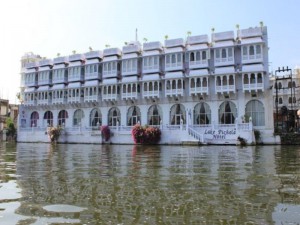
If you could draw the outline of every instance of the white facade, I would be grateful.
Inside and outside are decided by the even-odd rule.
[[[25,84],[22,92],[23,102],[20,111],[18,141],[50,141],[45,133],[48,126],[63,126],[64,130],[60,138],[60,142],[97,143],[102,142],[99,126],[108,125],[113,133],[110,143],[133,143],[130,133],[131,127],[137,123],[143,125],[160,126],[162,130],[162,138],[161,143],[172,144],[179,144],[190,141],[221,144],[235,144],[238,136],[245,138],[250,143],[254,143],[253,132],[254,128],[261,131],[263,142],[268,143],[276,143],[273,133],[272,92],[270,88],[268,73],[268,43],[266,27],[257,27],[237,31],[236,37],[233,31],[217,33],[212,33],[210,41],[208,35],[190,36],[185,40],[180,38],[165,41],[164,46],[159,42],[144,43],[142,47],[139,42],[132,42],[121,49],[112,48],[102,51],[92,51],[85,54],[74,54],[68,57],[59,57],[52,60],[46,59],[26,65],[21,75]]]

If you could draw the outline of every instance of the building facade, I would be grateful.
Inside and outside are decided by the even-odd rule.
[[[164,45],[159,42],[150,42],[141,44],[137,41],[131,42],[121,49],[115,48],[109,48],[102,51],[91,51],[84,54],[77,54],[49,59],[42,59],[38,57],[22,67],[21,80],[21,94],[23,101],[20,109],[18,141],[49,141],[45,132],[49,126],[60,126],[64,129],[59,141],[63,142],[102,143],[101,134],[98,128],[102,125],[108,125],[112,131],[111,143],[133,143],[130,133],[131,127],[138,123],[142,125],[159,126],[162,131],[162,138],[161,143],[182,143],[186,141],[198,141],[204,143],[235,144],[238,136],[245,138],[250,143],[254,142],[253,130],[258,129],[264,142],[275,143],[276,139],[273,135],[273,104],[268,72],[268,40],[266,27],[256,27],[234,31],[212,33],[210,39],[208,35],[188,36],[185,41],[183,38],[169,40],[165,40]]]

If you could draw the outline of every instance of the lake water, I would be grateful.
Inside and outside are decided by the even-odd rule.
[[[0,143],[0,224],[9,225],[74,224],[102,224],[125,225],[146,224],[150,225],[217,224],[260,224],[297,225],[300,220],[300,146],[269,146],[249,147],[227,146],[195,146],[191,147],[175,146],[90,145],[61,145],[17,143]]]

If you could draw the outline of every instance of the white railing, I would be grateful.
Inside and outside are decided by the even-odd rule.
[[[137,99],[138,93],[136,92],[132,92],[130,93],[122,93],[122,98],[125,99]]]
[[[103,94],[102,98],[104,99],[102,100],[117,100],[117,94]]]
[[[78,97],[80,96],[76,97],[68,97],[68,103],[77,103],[81,102],[82,97]]]
[[[65,98],[55,98],[53,99],[52,100],[52,104],[63,104],[67,101],[66,100]]]
[[[147,98],[148,97],[158,97],[158,99],[160,95],[160,91],[156,90],[152,90],[154,91],[143,91],[143,97]]]
[[[85,79],[95,79],[99,78],[99,73],[97,72],[93,72],[91,73],[85,73]]]
[[[168,89],[170,90],[166,90],[166,96],[170,95],[171,97],[172,95],[179,96],[183,96],[184,90],[185,89]]]
[[[206,93],[207,95],[209,91],[208,87],[191,87],[190,89],[190,93],[193,94],[199,94],[197,93],[201,94]]]
[[[216,86],[216,92],[229,92],[230,91],[235,92],[235,85],[224,85],[222,86]]]
[[[90,96],[84,96],[84,101],[87,102],[94,101],[98,101],[98,95],[92,95]]]
[[[200,133],[194,129],[190,127],[188,127],[188,134],[198,140],[202,143],[204,142],[203,134]]]

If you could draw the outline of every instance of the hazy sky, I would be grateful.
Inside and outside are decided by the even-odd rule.
[[[0,11],[0,64],[1,68],[0,81],[0,98],[8,98],[11,103],[16,103],[16,94],[19,90],[20,78],[20,59],[25,52],[32,52],[48,58],[54,58],[59,52],[62,56],[72,54],[73,49],[78,53],[88,52],[90,46],[95,50],[104,50],[106,43],[113,47],[122,47],[126,41],[135,40],[135,29],[138,28],[138,39],[142,42],[144,37],[151,41],[164,41],[164,36],[168,35],[169,39],[186,37],[188,31],[192,32],[192,35],[211,34],[211,28],[215,28],[215,32],[236,30],[236,24],[240,24],[240,29],[258,26],[261,20],[268,27],[269,41],[269,51],[270,71],[274,70],[281,66],[288,66],[292,68],[300,64],[300,0],[294,0],[194,0],[74,0],[12,0],[1,2]]]

